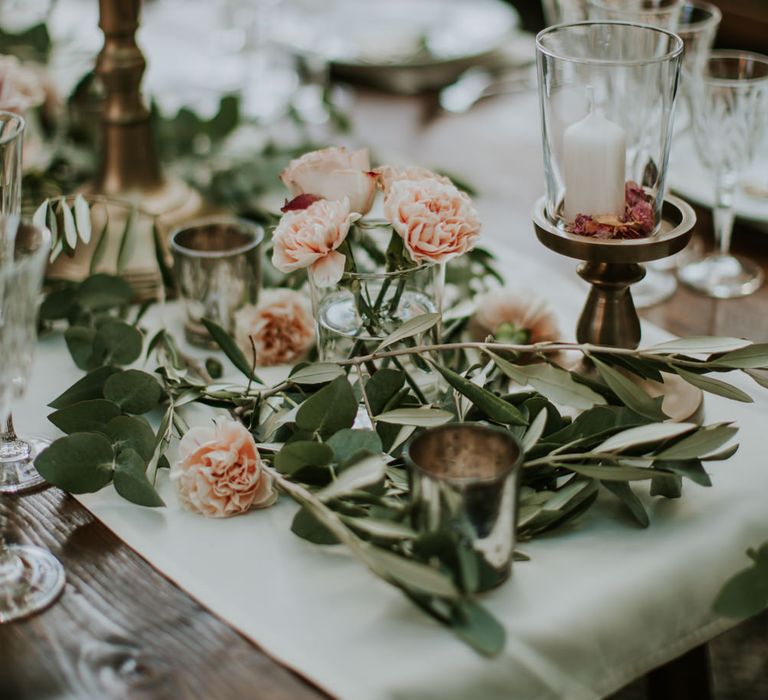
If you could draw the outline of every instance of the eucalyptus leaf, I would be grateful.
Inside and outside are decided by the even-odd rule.
[[[104,399],[95,399],[77,402],[60,409],[48,415],[48,419],[63,432],[69,434],[81,432],[99,431],[111,420],[121,414],[118,406],[112,402]]]
[[[85,245],[89,244],[92,236],[92,230],[89,206],[83,195],[79,194],[75,197],[74,204],[74,209],[77,232],[80,238]]]
[[[87,308],[94,310],[102,310],[129,304],[133,295],[130,285],[121,277],[99,273],[89,277],[79,285],[77,292],[78,303]]]
[[[704,469],[700,460],[696,459],[688,459],[684,460],[662,460],[656,462],[656,469],[664,469],[689,479],[695,483],[707,487],[711,486],[711,481],[709,476]]]
[[[165,504],[146,476],[144,459],[133,449],[123,449],[115,460],[114,485],[117,493],[130,502],[143,506],[152,507],[164,506]]]
[[[592,356],[592,360],[601,376],[608,386],[624,404],[635,412],[653,420],[664,420],[666,417],[660,407],[659,402],[653,399],[635,383],[620,372]]]
[[[56,440],[35,459],[35,467],[48,482],[71,493],[88,493],[98,491],[112,480],[114,454],[112,446],[105,436],[93,433],[83,432],[67,436]]]
[[[77,306],[77,302],[76,293],[74,289],[67,287],[66,288],[55,290],[46,295],[40,307],[39,314],[40,319],[52,321],[67,318]]]
[[[657,459],[685,459],[701,457],[715,451],[734,437],[739,429],[726,423],[720,423],[699,428],[695,433],[677,442],[657,455]]]
[[[86,400],[99,399],[103,397],[103,387],[108,378],[120,370],[114,367],[108,366],[104,366],[94,370],[84,376],[69,388],[48,404],[52,408],[59,409]]]
[[[112,440],[113,445],[118,452],[127,449],[131,449],[135,451],[141,456],[145,463],[152,458],[156,443],[156,437],[150,426],[142,419],[130,416],[117,416],[98,430]]]
[[[299,537],[317,545],[332,545],[340,543],[338,538],[315,516],[313,512],[306,507],[302,507],[295,515],[291,525],[291,531]]]
[[[492,353],[489,353],[503,373],[521,385],[530,384],[535,389],[550,400],[560,404],[582,409],[589,409],[596,405],[605,405],[605,398],[586,385],[575,382],[571,374],[563,369],[547,364],[516,365]]]
[[[503,399],[446,367],[435,364],[435,368],[453,388],[471,401],[473,405],[492,420],[501,423],[513,425],[527,425],[527,420],[517,408]]]
[[[658,470],[625,466],[609,466],[593,464],[578,464],[568,463],[565,467],[579,474],[604,481],[629,481],[650,479],[654,476],[660,473],[665,473]]]
[[[371,517],[354,517],[341,515],[342,521],[354,529],[369,536],[380,539],[397,541],[407,539],[412,539],[417,537],[417,533],[410,527],[401,523],[387,520],[376,519]]]
[[[768,368],[768,343],[755,343],[741,349],[729,352],[711,362],[716,364],[734,368],[749,369]]]
[[[415,317],[405,322],[396,330],[384,339],[377,347],[374,352],[378,353],[384,349],[404,340],[423,333],[434,327],[441,319],[441,314],[437,313],[426,313]]]
[[[327,440],[326,444],[333,449],[335,461],[342,463],[349,461],[356,456],[360,456],[364,454],[377,455],[381,454],[383,450],[381,439],[375,431],[356,429],[342,429],[334,434]]]
[[[206,318],[202,318],[201,321],[213,339],[238,370],[247,377],[261,384],[264,384],[253,371],[251,365],[247,360],[241,349],[227,331],[211,319]]]
[[[125,413],[136,414],[143,414],[155,408],[159,403],[163,394],[161,386],[153,376],[145,372],[134,369],[130,369],[111,375],[104,385],[104,397],[118,405]]]
[[[81,326],[71,326],[65,330],[64,336],[67,347],[77,367],[83,370],[90,370],[102,364],[102,358],[94,358],[94,341],[97,333],[94,329]]]
[[[746,339],[711,336],[693,337],[681,338],[657,344],[641,349],[641,352],[651,354],[676,354],[680,353],[707,354],[726,352],[737,350],[752,344]]]
[[[384,477],[386,464],[380,455],[371,455],[362,459],[344,471],[330,484],[315,495],[322,501],[327,502],[363,489],[381,481]]]
[[[458,603],[458,614],[454,619],[452,627],[456,634],[477,651],[485,656],[492,657],[498,655],[504,648],[506,641],[506,631],[502,624],[483,607],[474,601],[465,599]]]
[[[451,579],[436,569],[426,565],[374,546],[364,542],[361,555],[366,563],[374,572],[395,584],[416,592],[447,598],[457,598],[459,593]]]
[[[687,371],[679,367],[674,367],[675,372],[683,379],[690,384],[710,393],[730,399],[747,403],[753,403],[752,397],[742,390],[721,380]]]
[[[97,354],[101,350],[105,351],[112,362],[119,365],[127,365],[138,359],[141,354],[143,342],[143,338],[140,332],[132,325],[115,319],[111,319],[99,327],[94,338],[94,350]]]
[[[453,414],[444,410],[426,406],[418,408],[402,408],[386,412],[375,417],[376,421],[390,424],[421,427],[435,427],[451,421],[455,418]]]
[[[296,441],[284,445],[275,457],[275,468],[284,474],[291,475],[308,466],[324,467],[330,463],[333,458],[333,449],[327,444],[311,441]]]
[[[301,429],[318,432],[322,435],[331,435],[342,429],[351,427],[357,414],[358,403],[351,386],[345,376],[339,376],[301,404],[296,415],[296,425]]]
[[[621,452],[627,449],[652,444],[656,444],[689,433],[697,428],[697,424],[689,423],[673,423],[656,423],[630,428],[612,436],[593,449],[597,452]]]
[[[602,484],[621,501],[641,527],[646,528],[650,525],[650,520],[643,504],[632,490],[628,483],[616,481],[606,481]]]
[[[62,217],[64,228],[65,240],[69,249],[75,249],[78,241],[78,236],[74,218],[72,212],[66,202],[63,199],[59,201],[59,205]]]
[[[289,375],[289,380],[297,384],[310,385],[321,384],[330,382],[340,376],[344,375],[343,369],[338,365],[330,363],[315,363],[302,367]]]
[[[397,407],[391,405],[394,399],[401,393],[406,381],[406,377],[404,372],[400,370],[389,368],[379,368],[368,380],[365,385],[365,390],[372,411],[375,415],[382,412],[389,408]],[[405,392],[407,395],[407,388]]]
[[[525,433],[521,441],[523,450],[526,453],[530,451],[537,443],[541,437],[545,428],[547,421],[547,410],[541,410],[536,416]]]

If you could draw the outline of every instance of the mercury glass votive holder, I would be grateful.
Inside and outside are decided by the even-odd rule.
[[[264,235],[262,227],[246,220],[232,217],[217,217],[193,222],[173,232],[170,245],[174,260],[174,272],[179,294],[185,308],[185,336],[190,343],[206,347],[216,347],[201,320],[207,318],[233,333],[234,313],[247,304],[256,304],[261,280],[261,245]]]
[[[405,451],[405,461],[408,466],[411,489],[412,522],[415,529],[422,533],[440,532],[452,534],[459,546],[472,551],[481,561],[475,591],[487,590],[500,584],[510,576],[516,537],[516,522],[519,476],[523,458],[523,449],[513,434],[501,428],[475,423],[453,423],[426,430],[411,441]]]
[[[585,227],[597,237],[635,238],[652,235],[659,229],[665,186],[675,104],[684,42],[676,35],[660,28],[623,22],[591,21],[549,27],[537,35],[537,63],[546,186],[546,213],[551,222],[567,232],[582,233]],[[651,207],[636,207],[640,199]]]

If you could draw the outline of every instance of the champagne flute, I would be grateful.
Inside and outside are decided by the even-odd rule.
[[[36,321],[42,281],[50,245],[50,231],[27,225],[20,225],[17,217],[0,217],[0,227],[3,233],[0,248],[0,374],[0,419],[9,416],[10,404],[24,389],[29,372],[31,356],[36,339]],[[49,552],[33,545],[6,545],[0,522],[0,622],[7,622],[36,612],[50,605],[63,590],[65,576],[61,563]],[[0,480],[5,475],[0,471]]]
[[[711,297],[726,299],[749,295],[759,288],[763,280],[763,272],[759,266],[744,258],[738,258],[729,252],[734,222],[733,201],[734,191],[739,179],[757,151],[768,127],[768,56],[749,52],[714,50],[691,82],[693,112],[692,117],[693,137],[700,160],[714,177],[714,229],[717,251],[683,266],[679,272],[680,279],[687,285]]]
[[[45,481],[34,468],[33,462],[36,455],[51,443],[47,439],[37,436],[25,436],[21,440],[15,433],[12,417],[10,411],[0,417],[0,493],[13,493],[22,492],[44,485]],[[0,216],[16,216],[20,215],[21,205],[22,151],[25,122],[23,118],[15,113],[0,111]],[[13,237],[8,233],[12,227],[4,225],[0,231],[0,245],[7,246],[13,251]]]

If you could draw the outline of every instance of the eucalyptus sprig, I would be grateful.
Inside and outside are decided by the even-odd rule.
[[[400,589],[417,605],[484,655],[498,654],[504,643],[504,629],[474,598],[484,577],[483,559],[468,553],[457,532],[419,533],[411,527],[408,474],[402,457],[402,445],[418,430],[458,419],[497,424],[519,436],[525,452],[518,517],[519,538],[526,539],[561,526],[588,510],[602,487],[620,501],[634,521],[645,528],[651,521],[635,489],[640,481],[649,482],[651,496],[680,498],[684,478],[704,487],[712,484],[704,465],[733,455],[734,425],[666,422],[658,399],[650,397],[636,380],[659,378],[669,372],[705,390],[740,401],[751,400],[740,388],[709,375],[741,369],[761,384],[768,365],[768,347],[738,339],[688,338],[635,350],[565,342],[534,343],[453,342],[427,345],[413,344],[440,321],[438,314],[425,314],[403,324],[366,355],[341,361],[297,365],[282,382],[266,385],[227,332],[210,320],[205,323],[242,380],[212,380],[204,366],[184,355],[166,329],[147,339],[139,329],[141,313],[128,322],[129,291],[114,278],[98,276],[50,295],[43,307],[45,318],[68,318],[67,342],[76,364],[90,372],[52,402],[51,420],[67,434],[39,457],[36,465],[49,481],[76,493],[98,490],[112,481],[120,495],[141,505],[162,505],[153,485],[159,468],[169,467],[164,455],[173,438],[186,432],[185,406],[196,402],[225,409],[251,429],[264,463],[281,491],[300,504],[291,531],[316,545],[342,543],[372,571]],[[427,400],[412,389],[413,378],[392,360],[415,355],[440,389]],[[557,362],[574,351],[592,362],[592,373],[564,369]],[[144,361],[155,363],[154,373],[120,366],[137,360],[143,348]],[[370,427],[353,427],[363,414]],[[466,361],[453,362],[463,352]]]

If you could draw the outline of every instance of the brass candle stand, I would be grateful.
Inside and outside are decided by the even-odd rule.
[[[146,64],[142,53],[136,43],[135,36],[139,23],[140,0],[99,0],[100,14],[99,25],[105,36],[104,46],[97,58],[95,70],[104,85],[105,99],[102,118],[104,135],[100,170],[90,190],[95,193],[134,202],[147,212],[155,216],[161,229],[167,231],[199,215],[204,209],[204,203],[199,193],[181,181],[163,176],[155,151],[149,113],[143,102],[140,86]]]
[[[546,196],[538,199],[533,212],[533,221],[536,234],[541,243],[556,253],[583,261],[577,269],[579,276],[592,286],[577,324],[576,335],[578,342],[625,348],[637,348],[641,338],[640,320],[633,302],[630,287],[644,277],[645,271],[641,263],[668,257],[682,250],[690,240],[696,219],[693,208],[678,197],[668,196],[663,202],[662,219],[656,233],[650,237],[627,240],[606,240],[570,233],[560,228],[549,219],[546,212]],[[699,412],[702,402],[702,392],[672,375],[666,375],[664,384],[646,382],[643,387],[651,394],[664,396],[663,408],[667,414],[678,420],[688,420]]]

